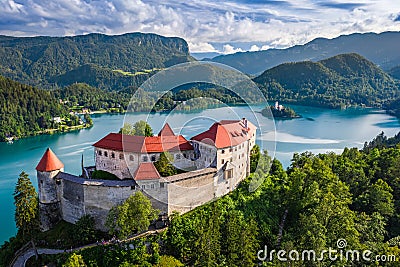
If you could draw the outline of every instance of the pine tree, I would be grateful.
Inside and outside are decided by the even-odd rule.
[[[172,164],[171,162],[173,161],[173,156],[167,152],[162,152],[164,153],[161,153],[159,158],[155,163],[154,161],[154,165],[161,176],[165,177],[177,174],[177,170],[176,169]]]
[[[27,173],[22,172],[19,176],[14,192],[13,197],[14,195],[15,213],[15,219],[16,225],[20,233],[25,240],[31,237],[33,232],[38,229],[38,198],[37,193],[29,178]]]

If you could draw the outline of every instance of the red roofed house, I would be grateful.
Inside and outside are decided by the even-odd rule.
[[[244,118],[241,120],[224,120],[214,123],[208,130],[193,137],[191,139],[195,155],[197,168],[216,167],[219,171],[222,167],[224,170],[224,179],[229,179],[230,185],[229,192],[233,188],[250,173],[250,152],[255,144],[256,128],[251,122]],[[223,192],[217,192],[217,195],[222,195],[226,193],[224,189]]]
[[[174,165],[179,168],[193,168],[195,165],[191,159],[193,158],[193,148],[190,142],[181,135],[175,135],[171,128],[167,122],[157,136],[150,137],[126,135],[118,133],[111,133],[106,136],[94,144],[95,150],[95,162],[97,170],[103,170],[114,174],[121,179],[130,178],[136,178],[132,176],[142,163],[153,162],[157,161],[162,152],[169,152],[174,158]]]

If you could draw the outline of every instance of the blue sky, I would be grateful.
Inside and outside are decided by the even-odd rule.
[[[178,1],[166,0],[162,1],[148,0],[111,0],[107,1],[97,0],[0,0],[0,34],[16,36],[35,36],[40,35],[59,36],[85,34],[95,32],[110,34],[120,34],[128,32],[151,32],[167,36],[176,36],[184,38],[189,44],[191,52],[209,52],[230,53],[249,50],[253,51],[275,47],[280,48],[306,43],[317,37],[333,38],[342,34],[348,34],[356,32],[369,32],[400,31],[400,0],[370,0],[352,1],[330,0],[232,0],[214,1],[208,0]]]

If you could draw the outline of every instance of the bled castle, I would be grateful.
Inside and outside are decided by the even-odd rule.
[[[95,166],[82,167],[82,176],[77,176],[64,172],[64,165],[51,150],[47,149],[37,166],[40,224],[43,231],[50,229],[60,220],[74,223],[83,216],[88,214],[95,218],[96,226],[100,229],[105,230],[105,221],[109,211],[112,207],[121,203],[137,191],[143,192],[151,201],[153,207],[159,209],[163,215],[168,215],[175,211],[183,213],[232,191],[250,172],[250,152],[255,144],[256,127],[244,117],[242,120],[224,120],[215,123],[207,130],[187,140],[181,135],[176,135],[167,123],[156,136],[149,137],[124,135],[117,133],[111,133],[92,145],[94,149]],[[176,175],[162,177],[152,163],[158,160],[162,152],[168,152],[173,158],[173,165],[179,169],[187,171]],[[96,170],[106,171],[113,174],[120,179],[106,180],[92,179],[91,174]]]

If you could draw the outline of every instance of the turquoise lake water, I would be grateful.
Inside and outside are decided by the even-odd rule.
[[[215,120],[226,119],[237,119],[244,117],[261,126],[261,131],[258,132],[257,143],[281,161],[285,167],[290,166],[290,160],[294,152],[311,151],[315,153],[323,153],[327,151],[341,152],[344,147],[362,147],[365,141],[369,141],[383,131],[390,137],[400,131],[400,125],[399,120],[386,114],[382,111],[371,109],[332,110],[300,106],[291,106],[304,117],[300,119],[275,121],[275,125],[269,120],[263,117],[258,113],[253,113],[248,107],[238,106],[213,109],[196,112],[162,114],[158,113],[149,117],[149,121],[156,134],[167,121],[176,133],[180,133],[189,138],[194,135],[209,128]],[[123,124],[125,116],[116,114],[93,115],[94,127],[70,133],[31,137],[17,141],[12,144],[0,143],[0,209],[2,216],[0,223],[0,244],[15,234],[13,198],[12,194],[20,171],[27,171],[35,187],[37,182],[35,168],[46,148],[50,147],[65,165],[65,171],[75,174],[80,174],[81,155],[84,155],[85,165],[94,165],[93,144],[110,132],[117,132]],[[135,121],[147,118],[146,114],[129,114],[127,121]],[[261,107],[254,106],[254,111],[261,111]]]

